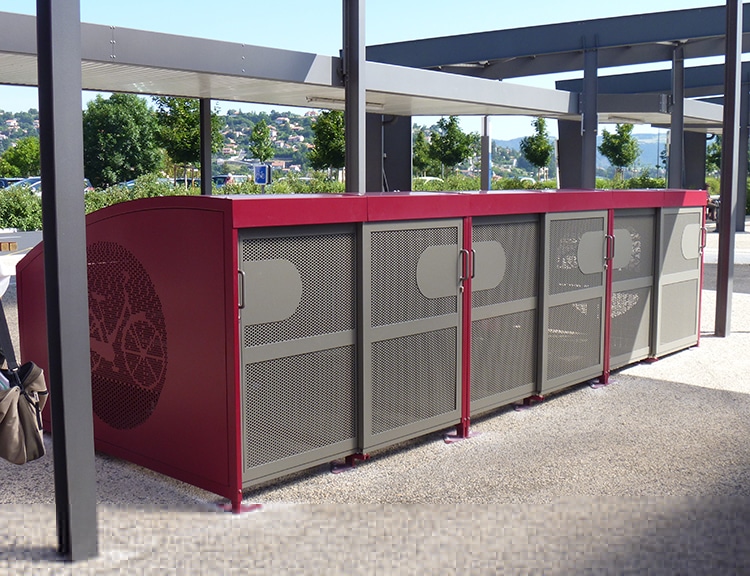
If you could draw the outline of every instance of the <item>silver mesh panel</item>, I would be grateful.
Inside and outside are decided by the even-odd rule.
[[[547,245],[550,252],[549,263],[549,294],[559,294],[594,287],[602,286],[602,273],[585,274],[580,271],[578,259],[578,247],[581,236],[587,232],[603,231],[603,218],[581,218],[579,219],[552,220],[549,225],[549,236]]]
[[[695,279],[663,286],[661,300],[661,323],[659,337],[659,344],[668,344],[697,334],[698,286],[698,280]]]
[[[421,255],[428,246],[458,245],[458,229],[454,227],[443,228],[373,231],[371,235],[371,326],[382,326],[449,314],[457,312],[458,301],[456,297],[426,298],[421,292],[417,284],[417,266]]]
[[[601,324],[601,299],[596,299],[589,300],[551,307],[549,311],[547,362],[547,379],[552,379],[592,367],[600,363]]]
[[[355,355],[353,347],[342,347],[246,365],[244,369],[245,382],[244,407],[244,447],[245,469],[300,454],[355,437]]]
[[[610,355],[615,358],[649,346],[649,331],[651,315],[650,310],[650,297],[652,290],[650,286],[644,288],[614,292],[612,296]]]
[[[682,237],[685,227],[690,224],[696,224],[700,222],[698,213],[684,213],[674,214],[666,213],[663,217],[663,239],[662,251],[663,265],[662,274],[667,275],[677,273],[697,270],[699,265],[699,258],[686,259],[682,252]]]
[[[356,281],[355,239],[353,234],[321,235],[244,239],[241,243],[241,256],[244,263],[259,260],[282,259],[290,261],[300,273],[303,289],[300,305],[292,316],[283,321],[243,326],[243,345],[248,347],[352,330],[355,324],[355,307],[353,297]]]
[[[651,214],[647,215],[624,215],[615,217],[615,229],[627,229],[631,234],[632,248],[630,260],[627,266],[613,269],[613,282],[640,278],[653,277],[654,265],[654,257],[655,235],[654,231],[655,215]]]
[[[472,322],[471,400],[475,401],[532,384],[536,378],[537,330],[537,315],[535,309]]]
[[[453,328],[439,330],[376,342],[372,343],[372,434],[374,435],[456,410],[457,330]]]
[[[506,268],[503,281],[493,289],[476,291],[472,295],[472,308],[514,301],[537,296],[538,290],[538,265],[539,251],[538,247],[539,229],[538,222],[507,222],[484,225],[473,225],[473,242],[497,242],[504,247],[506,258]]]

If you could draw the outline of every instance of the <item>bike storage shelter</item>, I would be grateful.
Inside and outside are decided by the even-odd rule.
[[[367,195],[164,197],[123,203],[92,213],[86,221],[94,424],[96,448],[229,498],[238,511],[243,491],[298,470],[384,448],[455,425],[460,435],[467,435],[471,417],[537,394],[545,394],[597,377],[607,380],[609,369],[697,344],[705,193],[661,190],[458,193],[384,193]],[[17,269],[21,353],[47,368],[42,245],[24,257]]]

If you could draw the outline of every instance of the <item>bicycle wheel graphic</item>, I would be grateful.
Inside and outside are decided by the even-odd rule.
[[[113,242],[94,242],[87,247],[93,409],[96,415],[111,427],[118,429],[129,429],[137,427],[147,420],[156,408],[166,379],[168,363],[166,325],[161,303],[151,278],[143,266],[133,254],[120,244]]]
[[[142,313],[129,319],[124,329],[122,341],[122,348],[125,359],[125,364],[129,373],[137,384],[148,391],[161,381],[166,367],[166,352],[163,347],[164,343],[163,333]]]

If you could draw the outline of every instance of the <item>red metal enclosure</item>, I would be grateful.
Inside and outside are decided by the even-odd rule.
[[[96,448],[229,498],[237,511],[244,490],[268,479],[451,426],[468,436],[471,416],[535,394],[556,390],[595,376],[606,379],[612,367],[697,344],[704,191],[599,191],[432,193],[302,196],[167,197],[133,201],[101,210],[87,217],[89,313]],[[17,275],[21,354],[47,369],[43,250],[40,244],[18,264]],[[662,300],[681,298],[696,314]],[[668,317],[680,310],[681,320],[675,328]]]

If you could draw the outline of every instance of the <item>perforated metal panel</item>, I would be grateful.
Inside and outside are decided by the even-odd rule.
[[[655,340],[655,356],[661,355],[694,345],[698,342],[699,324],[698,318],[700,294],[701,251],[703,209],[694,207],[661,209],[659,229],[660,247],[660,266],[658,288],[656,297]]]
[[[244,404],[245,469],[307,453],[353,438],[356,433],[354,395],[341,392],[351,390],[354,367],[354,347],[344,347],[245,365]]]
[[[456,394],[456,366],[457,330],[452,328],[375,342],[372,347],[372,415],[371,434],[375,435],[430,419],[434,417],[452,413],[457,409]]]
[[[584,240],[592,237],[588,233],[594,233],[599,242],[601,258],[603,259],[603,236],[604,232],[603,221],[602,217],[582,217],[566,219],[550,219],[548,226],[548,237],[549,261],[547,270],[549,293],[552,295],[581,290],[587,288],[603,286],[603,274],[591,273],[585,273],[585,264],[581,262]]]
[[[245,486],[354,452],[357,432],[355,338],[356,298],[356,236],[352,227],[316,227],[240,231],[241,288],[245,305],[241,310],[243,437],[243,482]]]
[[[543,328],[541,392],[547,393],[601,374],[603,370],[604,323],[602,315],[605,294],[604,277],[605,235],[607,228],[607,212],[580,212],[582,213],[546,214],[545,286],[542,324]]]
[[[651,352],[652,298],[654,291],[654,263],[656,252],[656,214],[654,210],[623,210],[615,211],[614,230],[616,236],[612,294],[610,348],[610,368],[614,369],[647,358]]]
[[[363,294],[363,394],[362,401],[364,420],[360,445],[365,450],[381,447],[434,430],[447,427],[459,421],[461,408],[460,387],[461,357],[459,279],[459,242],[462,237],[462,220],[364,224],[362,232]]]
[[[435,228],[373,231],[371,237],[372,251],[371,270],[372,286],[370,302],[371,306],[371,326],[381,326],[410,321],[457,312],[457,299],[452,296],[440,298],[426,298],[417,284],[417,265],[426,248],[431,246],[458,245],[457,228]],[[394,297],[401,294],[406,297]]]
[[[528,396],[535,390],[537,382],[538,299],[540,259],[539,242],[540,224],[537,216],[516,216],[490,219],[476,219],[473,224],[472,239],[476,254],[475,269],[476,273],[472,296],[471,368],[471,411],[473,415]]]
[[[601,299],[592,299],[553,307],[549,309],[547,372],[547,376],[551,380],[584,370],[601,362],[600,350],[602,322],[601,313]]]
[[[472,412],[505,404],[529,395],[534,390],[536,383],[537,339],[538,328],[536,309],[506,314],[472,322],[472,344],[471,390]]]

